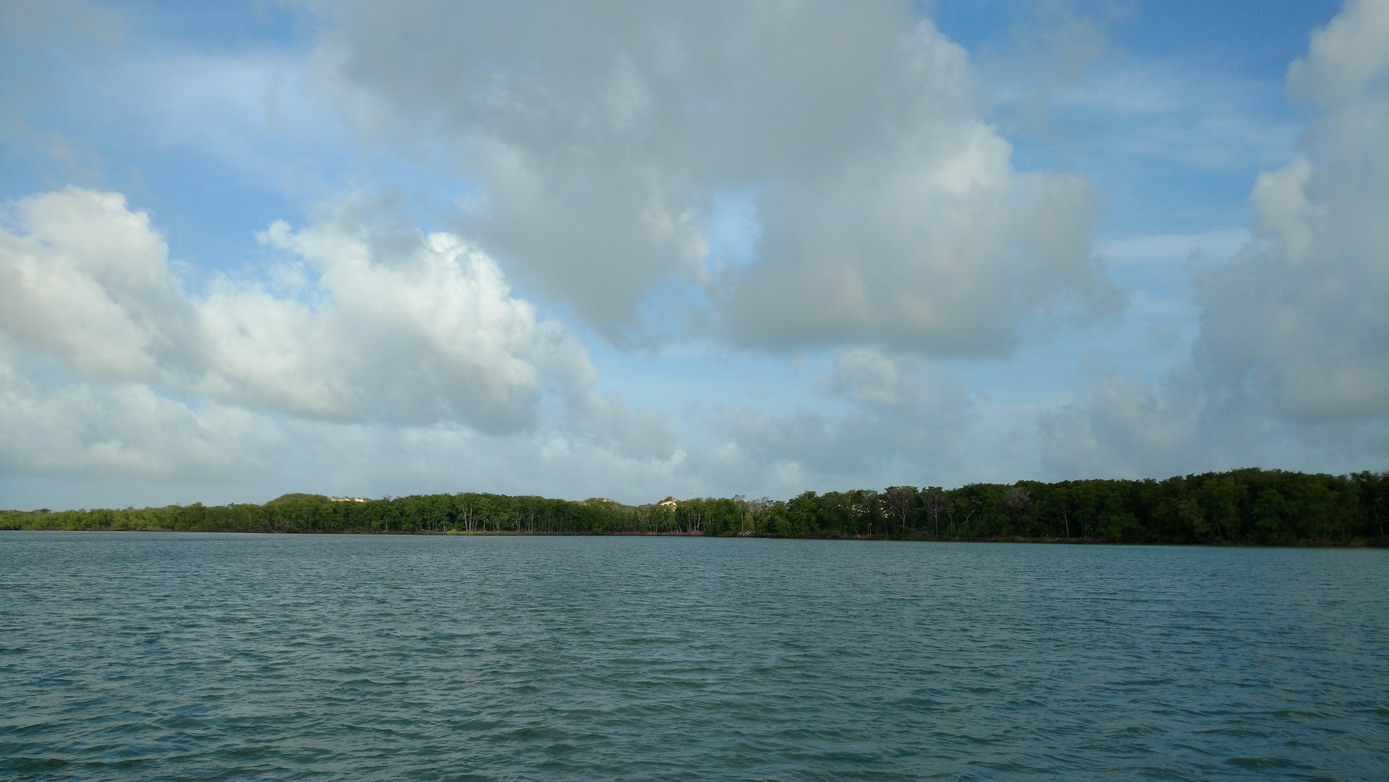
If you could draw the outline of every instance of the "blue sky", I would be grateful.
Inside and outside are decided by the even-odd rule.
[[[53,508],[264,501],[291,490],[363,497],[472,490],[644,503],[670,496],[788,497],[803,491],[1106,477],[1149,478],[1250,466],[1338,473],[1389,468],[1389,75],[1389,2],[1045,2],[799,3],[125,2],[0,0],[0,496],[0,507]]]

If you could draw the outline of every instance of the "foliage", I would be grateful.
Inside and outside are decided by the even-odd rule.
[[[972,484],[954,489],[902,486],[823,493],[809,491],[786,501],[703,498],[630,506],[599,498],[577,501],[480,493],[439,494],[368,500],[333,498],[312,494],[287,494],[263,504],[57,511],[0,511],[0,529],[143,530],[321,533],[524,534],[636,534],[940,540],[1044,540],[1065,542],[1389,545],[1389,473],[1363,472],[1345,476],[1245,469],[1157,480],[1088,480],[1053,483]]]

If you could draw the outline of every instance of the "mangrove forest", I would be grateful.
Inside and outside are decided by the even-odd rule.
[[[1010,485],[980,483],[954,488],[902,486],[821,493],[809,491],[787,500],[732,498],[667,499],[638,507],[598,498],[578,501],[469,492],[374,499],[288,494],[263,504],[179,505],[156,508],[0,511],[0,529],[61,530],[137,530],[290,533],[501,534],[624,534],[959,541],[1028,540],[1067,542],[1278,545],[1387,545],[1386,518],[1389,514],[1389,473],[1362,472],[1340,477],[1254,468],[1157,480],[1084,480],[1049,483],[1022,481]]]

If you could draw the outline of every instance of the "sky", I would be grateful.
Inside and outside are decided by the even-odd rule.
[[[619,2],[0,0],[0,508],[78,508],[264,502],[288,491],[370,497],[471,491],[644,503],[670,496],[789,497],[807,491],[1169,476],[1253,467],[1339,474],[1389,469],[1389,0],[1086,0]]]

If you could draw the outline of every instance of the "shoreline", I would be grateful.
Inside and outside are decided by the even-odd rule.
[[[230,529],[184,530],[161,528],[125,529],[0,528],[0,532],[111,533],[230,534],[269,536],[323,536],[327,535],[399,537],[501,537],[678,538],[720,540],[743,539],[766,540],[797,540],[852,543],[898,543],[1021,544],[1071,546],[1123,546],[1146,547],[1350,549],[1389,549],[1389,544],[1369,542],[1344,542],[1316,541],[1283,543],[1224,541],[1153,541],[1131,542],[1113,541],[1095,538],[1032,538],[1011,536],[991,538],[917,538],[851,537],[793,537],[770,535],[710,535],[687,532],[566,532],[398,531],[236,530]]]

